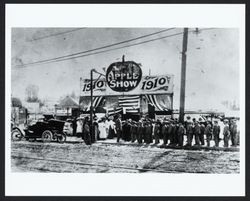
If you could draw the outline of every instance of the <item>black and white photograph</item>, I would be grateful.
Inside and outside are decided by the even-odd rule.
[[[94,173],[107,176],[124,175],[128,174],[145,176],[149,175],[166,176],[190,175],[221,176],[241,176],[242,172],[242,154],[244,146],[245,133],[241,125],[246,120],[242,116],[241,71],[242,67],[241,31],[240,27],[212,26],[206,25],[168,26],[151,26],[129,26],[123,23],[119,26],[108,26],[104,22],[103,26],[50,26],[12,26],[9,33],[10,51],[10,68],[9,125],[8,142],[10,146],[9,159],[10,174],[25,174],[35,173],[44,177],[50,173],[58,173],[62,177],[68,173],[75,173],[90,177]]]
[[[118,172],[141,173],[147,172],[196,173],[239,173],[240,110],[239,103],[239,36],[238,29],[214,28],[26,28],[12,28],[12,98],[12,126],[11,163],[12,171],[45,172]]]

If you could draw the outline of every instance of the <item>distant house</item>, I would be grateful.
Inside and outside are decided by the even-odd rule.
[[[76,116],[78,114],[79,106],[76,100],[75,100],[71,97],[70,96],[66,96],[65,98],[61,100],[59,104],[55,105],[55,114],[56,118],[64,120],[68,118],[70,118]]]

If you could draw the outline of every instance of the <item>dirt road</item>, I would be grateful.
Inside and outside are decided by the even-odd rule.
[[[63,144],[35,142],[22,141],[18,142],[12,142],[11,149],[11,164],[13,172],[75,172],[79,173],[94,172],[100,172],[111,173],[118,172],[120,173],[155,172],[191,173],[239,173],[239,152],[212,151],[198,150],[183,150],[165,149],[149,146],[134,146],[114,144],[107,144],[103,142],[99,142],[89,146],[82,143],[67,143]]]

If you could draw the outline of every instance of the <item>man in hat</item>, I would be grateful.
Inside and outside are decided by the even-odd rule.
[[[145,127],[145,140],[146,144],[150,144],[152,141],[152,124],[150,120],[148,119],[147,119]]]
[[[159,142],[160,136],[160,131],[161,123],[159,119],[158,118],[155,124],[154,133],[155,140],[155,144],[159,144],[160,140]]]
[[[179,138],[178,137],[178,131],[179,127],[178,120],[176,117],[174,120],[174,128],[173,143],[175,145],[179,144],[178,143]]]
[[[187,144],[185,146],[191,147],[192,146],[193,134],[193,123],[190,116],[187,116],[186,126],[187,140]]]
[[[127,122],[127,128],[124,134],[124,140],[127,141],[131,141],[131,139],[132,135],[131,137],[132,129],[132,120],[130,117]]]
[[[168,129],[169,141],[170,141],[169,145],[174,145],[174,135],[176,130],[175,127],[174,120],[172,119],[170,119],[170,123]]]
[[[124,123],[122,125],[123,134],[122,139],[125,141],[130,141],[131,139],[131,119],[126,119]]]
[[[149,118],[149,130],[148,128],[149,134],[149,143],[153,143],[153,120]]]
[[[226,118],[224,121],[224,125],[225,125],[223,130],[223,134],[224,138],[223,137],[224,143],[224,147],[228,147],[228,142],[230,137],[230,133],[229,124],[228,125],[229,122]]]
[[[146,119],[144,125],[144,143],[149,144],[150,143],[149,140],[149,133],[148,135],[149,131],[149,123],[148,119]]]
[[[146,130],[147,120],[144,118],[142,121],[142,143],[146,143]]]
[[[85,117],[83,128],[83,138],[84,142],[88,145],[91,145],[91,139],[90,130],[90,126],[89,117],[87,117],[89,116]]]
[[[178,138],[178,141],[177,146],[182,147],[183,145],[183,139],[186,132],[186,130],[183,124],[180,122],[179,125],[177,134]]]
[[[136,121],[132,121],[131,124],[131,142],[135,142],[135,141],[137,138],[137,122]]]
[[[138,121],[137,126],[137,140],[140,145],[142,143],[143,135],[143,122],[142,118]]]
[[[220,126],[218,125],[218,121],[216,120],[214,121],[213,130],[213,136],[215,143],[215,147],[218,147],[219,145],[219,139],[220,141],[219,137],[220,131]]]
[[[205,128],[205,133],[206,137],[207,147],[210,147],[210,142],[212,138],[212,126],[210,120],[209,122],[208,120],[207,125]]]
[[[233,120],[231,121],[230,130],[230,134],[231,138],[232,146],[236,146],[237,144],[236,140],[237,142],[237,125],[235,120]]]
[[[122,136],[122,125],[121,116],[119,113],[115,122],[115,126],[117,135],[117,142],[119,142],[119,141]]]
[[[95,116],[93,122],[93,135],[91,136],[91,140],[93,144],[96,140],[97,142],[99,130],[98,129],[98,124],[97,120],[98,120],[97,116]]]
[[[168,144],[169,137],[168,130],[169,126],[169,122],[170,121],[164,120],[162,128],[163,140],[163,144],[166,145]]]
[[[199,138],[201,145],[204,145],[205,144],[204,141],[205,125],[204,122],[203,123],[201,118],[199,118],[200,126],[200,133]]]
[[[200,127],[199,122],[194,119],[194,125],[193,130],[195,138],[195,145],[198,146],[200,145],[200,141],[199,138],[201,131],[200,132]]]

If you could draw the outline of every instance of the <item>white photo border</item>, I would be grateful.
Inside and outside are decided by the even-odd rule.
[[[6,51],[5,82],[5,106],[6,110],[5,117],[5,143],[6,147],[5,154],[5,195],[8,196],[245,196],[245,4],[179,4],[180,5],[172,4],[140,4],[74,4],[6,4],[6,40],[5,47]],[[239,28],[240,38],[240,101],[241,127],[240,150],[240,174],[144,174],[80,173],[15,173],[11,172],[10,153],[10,117],[11,77],[11,27],[192,27]],[[129,11],[129,15],[118,15]]]

